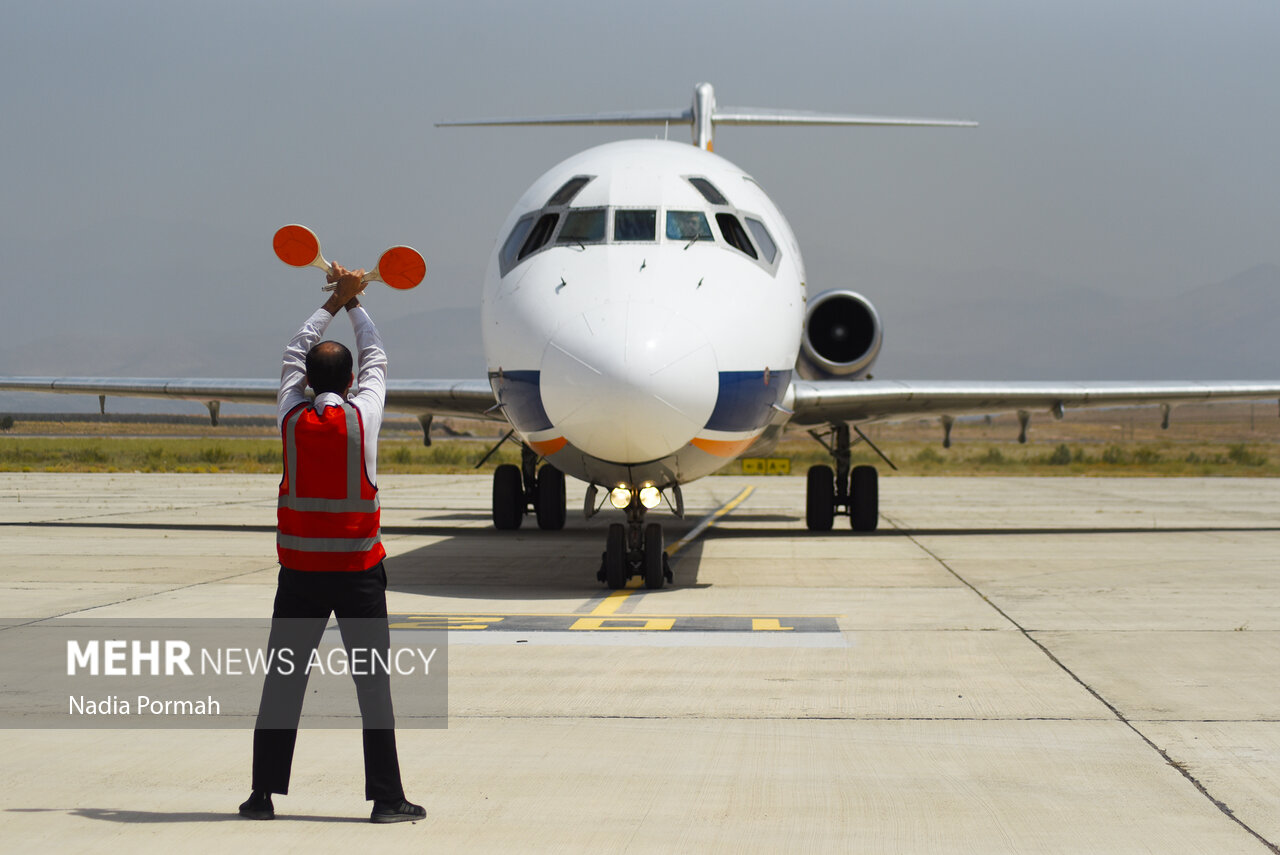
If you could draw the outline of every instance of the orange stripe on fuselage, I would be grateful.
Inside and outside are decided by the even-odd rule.
[[[534,452],[543,457],[547,457],[559,451],[567,445],[567,439],[563,437],[558,437],[553,439],[541,441],[531,441],[528,443],[530,447]]]
[[[696,437],[690,440],[691,445],[716,456],[728,458],[735,457],[743,452],[755,441],[756,437],[750,437],[738,440],[715,440]]]

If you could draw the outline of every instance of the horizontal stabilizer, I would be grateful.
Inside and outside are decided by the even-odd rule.
[[[437,127],[491,126],[557,125],[660,125],[676,122],[682,123],[691,121],[692,115],[691,110],[662,110],[619,112],[522,118],[494,118],[459,121],[449,121],[437,123]]]
[[[713,87],[707,83],[700,83],[695,87],[692,107],[682,110],[629,111],[521,118],[494,118],[436,123],[437,127],[488,126],[622,125],[631,126],[688,123],[692,126],[694,144],[709,151],[712,147],[714,125],[881,126],[975,127],[976,121],[891,117],[752,108],[720,108],[716,107]]]
[[[750,108],[727,108],[717,108],[713,116],[713,123],[729,125],[790,125],[813,126],[824,125],[974,127],[978,124],[972,121],[925,118],[890,117],[836,114],[801,111],[787,111]]]

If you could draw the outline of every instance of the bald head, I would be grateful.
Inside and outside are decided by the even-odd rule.
[[[349,389],[353,379],[353,359],[349,350],[339,342],[331,341],[322,341],[312,347],[306,357],[306,370],[308,382],[316,393],[333,392],[342,395]]]

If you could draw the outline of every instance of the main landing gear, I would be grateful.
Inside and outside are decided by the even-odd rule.
[[[624,588],[631,576],[642,575],[646,589],[659,589],[674,579],[664,547],[662,526],[657,523],[644,524],[644,509],[634,496],[631,505],[626,509],[627,523],[614,523],[609,526],[605,550],[597,577],[613,590]]]
[[[530,509],[534,511],[539,528],[546,530],[558,530],[564,527],[566,519],[565,475],[549,464],[537,467],[539,456],[527,447],[522,447],[522,465],[505,464],[497,467],[494,473],[492,500],[492,516],[495,527],[500,530],[514,530],[520,528],[524,516]]]
[[[825,465],[816,465],[808,469],[806,503],[806,526],[811,531],[830,531],[836,514],[849,516],[852,530],[862,532],[875,531],[878,523],[878,473],[876,467],[868,465],[850,467],[850,428],[846,425],[834,425],[833,430],[833,442],[829,443],[815,433],[815,438],[825,446],[834,458],[835,470]]]

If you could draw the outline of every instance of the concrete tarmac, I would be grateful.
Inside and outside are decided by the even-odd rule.
[[[448,729],[398,731],[405,790],[429,812],[424,822],[386,827],[368,824],[358,735],[352,730],[302,730],[289,796],[277,796],[275,822],[242,821],[234,810],[249,792],[249,729],[0,730],[0,852],[348,852],[363,846],[506,852],[1265,853],[1280,849],[1280,482],[1260,479],[884,478],[879,532],[810,534],[803,527],[803,478],[709,478],[686,489],[686,521],[662,515],[669,544],[749,487],[754,491],[674,556],[675,585],[660,591],[609,592],[594,580],[611,512],[583,521],[581,486],[571,483],[569,524],[563,532],[494,532],[489,522],[490,481],[473,476],[383,476],[382,495],[392,622],[450,627]],[[253,617],[269,616],[274,587],[274,478],[261,476],[1,474],[0,481],[0,613],[27,619]]]

